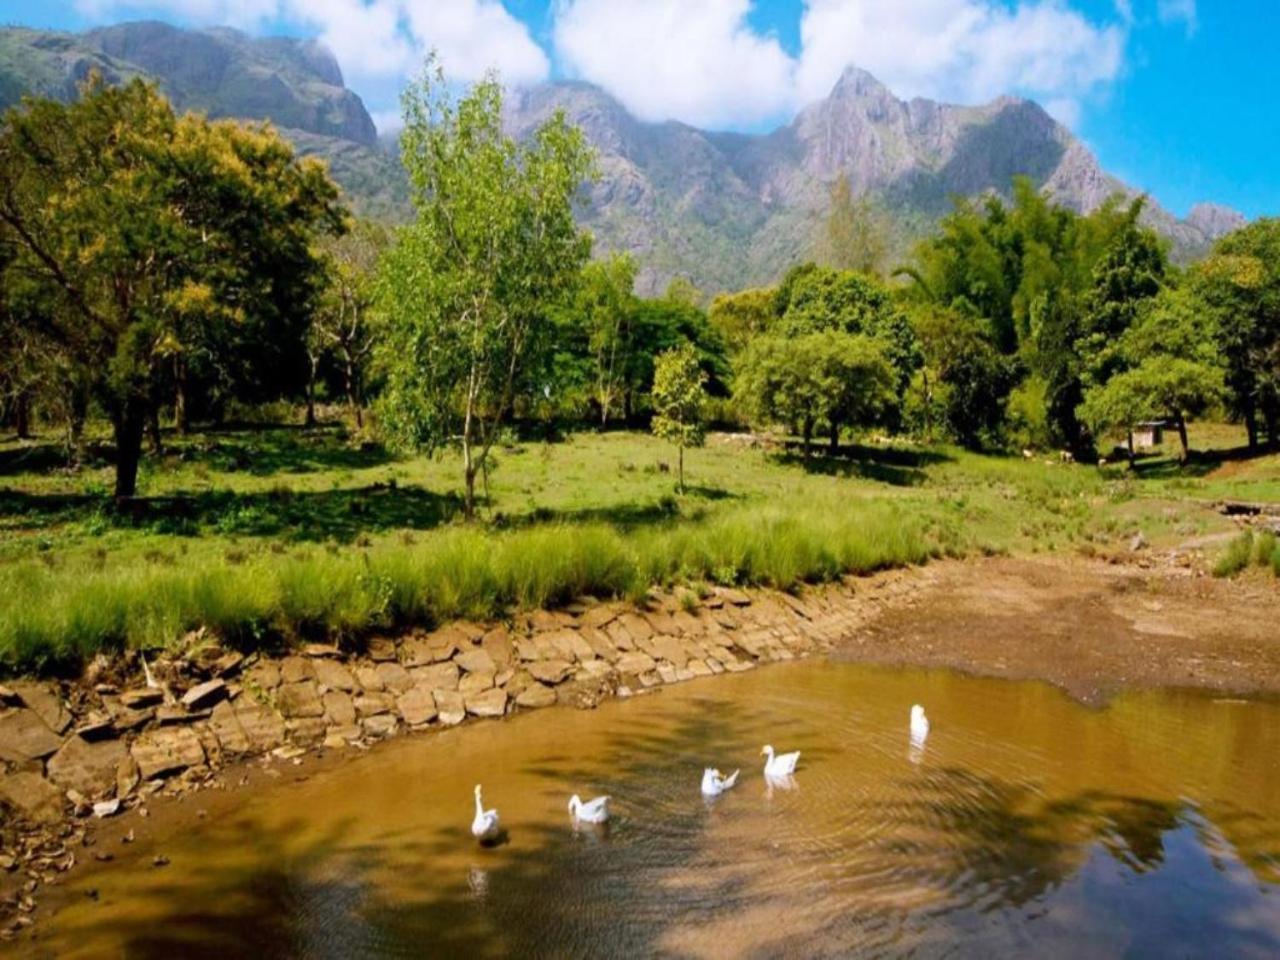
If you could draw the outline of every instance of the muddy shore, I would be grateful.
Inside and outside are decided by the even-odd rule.
[[[594,707],[602,698],[653,693],[666,684],[813,654],[867,663],[956,669],[983,675],[1049,681],[1079,700],[1099,704],[1121,689],[1138,686],[1200,686],[1233,695],[1280,695],[1280,592],[1271,580],[1218,581],[1181,566],[1138,566],[1058,556],[939,563],[809,590],[800,599],[766,591],[722,591],[696,605],[656,593],[645,610],[585,600],[564,611],[523,615],[503,624],[453,624],[434,632],[378,639],[356,654],[314,645],[283,659],[241,658],[211,642],[196,642],[186,656],[149,664],[155,687],[123,665],[102,667],[76,684],[9,683],[1,691],[0,732],[6,731],[0,835],[0,929],[19,942],[38,937],[39,912],[57,908],[61,877],[78,863],[110,860],[129,842],[130,862],[152,862],[148,835],[227,810],[245,790],[300,780],[391,737],[547,706]]]

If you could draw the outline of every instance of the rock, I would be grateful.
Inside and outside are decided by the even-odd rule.
[[[687,664],[687,668],[693,676],[700,677],[711,676],[714,671],[707,663],[699,659],[690,659]]]
[[[604,603],[591,608],[581,615],[580,622],[583,626],[598,628],[603,628],[617,617],[619,610],[615,607]]]
[[[234,675],[241,667],[245,658],[240,652],[230,651],[215,660],[210,665],[210,669],[213,675],[218,678],[224,678]]]
[[[563,660],[544,660],[530,663],[527,668],[529,673],[540,682],[554,685],[563,682],[572,674],[573,668],[571,664]]]
[[[324,713],[324,707],[319,695],[317,685],[312,681],[284,683],[276,693],[276,702],[280,711],[286,718],[321,717]]]
[[[622,655],[614,666],[621,675],[642,675],[654,669],[655,663],[652,657],[642,652],[636,651]]]
[[[212,707],[216,703],[226,697],[227,691],[225,682],[221,679],[214,679],[193,687],[188,690],[181,699],[183,706],[190,710],[194,710]]]
[[[17,695],[28,708],[37,715],[44,724],[57,734],[62,734],[69,728],[72,719],[61,698],[48,685],[30,681],[14,681],[10,686],[10,690]]]
[[[434,694],[430,688],[420,683],[397,698],[396,704],[401,716],[409,726],[418,726],[428,723],[437,716],[437,708]]]
[[[18,764],[40,759],[54,753],[62,743],[62,738],[47,726],[34,711],[24,708],[11,708],[0,714],[0,760]]]
[[[389,693],[376,693],[370,692],[362,696],[358,696],[353,699],[353,703],[356,714],[360,719],[391,713],[395,708],[395,700],[393,695]]]
[[[443,724],[449,726],[458,724],[465,718],[466,712],[465,704],[462,695],[456,691],[435,690],[433,693],[438,714],[439,721]]]
[[[154,716],[157,723],[162,726],[190,723],[194,720],[206,718],[210,715],[210,711],[189,711],[185,708],[176,704],[165,704],[155,709]]]
[[[482,717],[500,717],[504,715],[507,699],[506,691],[496,688],[492,688],[465,698],[465,708],[467,713]]]
[[[107,795],[115,785],[118,765],[127,753],[124,743],[119,740],[90,742],[78,737],[70,737],[62,747],[47,761],[46,772],[52,782],[65,789],[73,789],[89,797]]]
[[[491,658],[499,670],[506,669],[514,663],[514,646],[506,626],[498,626],[486,633],[481,640],[481,647]]]
[[[456,655],[454,661],[461,669],[468,673],[478,673],[492,675],[496,674],[497,667],[489,653],[482,648],[477,648],[464,651]]]
[[[365,733],[370,736],[383,738],[393,735],[398,729],[398,719],[392,714],[381,714],[363,719],[361,723]]]
[[[398,693],[405,692],[414,685],[414,680],[407,671],[397,663],[389,662],[383,662],[376,665],[376,671],[386,689]]]
[[[1139,530],[1131,539],[1129,545],[1130,551],[1136,553],[1141,551],[1147,548],[1148,543],[1143,533]]]
[[[272,749],[283,742],[285,730],[283,720],[273,711],[255,702],[243,698],[236,705],[235,711],[236,717],[250,745],[250,749],[255,752],[263,752]]]
[[[363,738],[364,731],[357,723],[346,726],[330,728],[323,742],[324,747],[333,749],[341,748],[353,743],[357,742]]]
[[[394,661],[396,657],[396,646],[395,642],[387,638],[380,637],[371,639],[368,644],[367,652],[370,659],[376,662]]]
[[[247,753],[252,748],[249,740],[238,719],[230,701],[223,700],[212,710],[209,722],[210,729],[214,732],[222,751],[231,754]]]
[[[482,692],[495,686],[495,675],[486,673],[467,673],[461,679],[459,685],[459,692],[466,698],[470,695]]]
[[[437,659],[431,646],[425,637],[415,636],[407,639],[401,644],[400,655],[402,664],[407,667],[423,666],[436,662]]]
[[[138,688],[124,691],[120,694],[119,701],[122,705],[132,710],[139,710],[161,704],[164,698],[163,693],[160,689],[150,688]]]
[[[116,734],[114,722],[110,715],[96,711],[90,713],[82,724],[75,729],[75,735],[87,741],[97,741],[114,738]]]
[[[299,656],[288,656],[280,664],[281,682],[287,684],[296,683],[316,678],[313,664],[310,660]]]
[[[412,676],[416,685],[424,685],[433,690],[456,690],[459,686],[459,670],[456,664],[447,662],[425,667],[417,668],[412,671]]]
[[[356,689],[356,679],[348,669],[341,663],[332,659],[321,659],[313,663],[318,683],[332,690],[350,692]]]
[[[125,799],[137,786],[141,778],[141,774],[137,764],[131,755],[127,754],[117,763],[116,776],[116,797]]]
[[[687,649],[682,641],[670,636],[656,636],[642,643],[642,649],[657,660],[668,660],[678,668],[683,667],[688,659]]]
[[[327,727],[323,718],[307,717],[287,720],[285,725],[286,741],[304,747],[311,747],[319,745],[324,739]]]
[[[303,655],[312,658],[324,658],[337,659],[341,657],[341,653],[337,646],[331,644],[309,643],[303,647]]]
[[[620,616],[613,626],[621,626],[633,641],[645,640],[653,635],[653,628],[647,620],[635,613],[627,612]]]
[[[142,778],[149,780],[205,763],[205,752],[196,733],[188,727],[156,728],[144,733],[131,745],[130,753],[138,765]]]
[[[635,649],[635,641],[620,620],[614,619],[603,628],[606,635],[614,645],[617,650],[627,652]]]
[[[161,854],[158,854],[152,857],[152,867],[163,867],[171,863],[168,857]]]
[[[749,606],[752,602],[751,598],[745,593],[739,590],[721,587],[717,591],[717,595],[722,598],[725,602],[734,606],[742,607]]]
[[[356,666],[355,675],[359,684],[365,691],[380,692],[385,690],[385,685],[373,666]]]
[[[95,818],[102,819],[113,816],[119,812],[121,804],[119,798],[106,801],[98,802],[93,805],[93,814]]]
[[[265,692],[269,692],[277,688],[281,682],[281,671],[274,661],[258,661],[248,672],[245,678],[247,683]]]
[[[594,659],[581,664],[579,669],[581,674],[591,678],[600,679],[605,679],[616,672],[610,663],[604,660]]]
[[[554,689],[540,683],[533,683],[520,692],[514,700],[518,706],[528,708],[540,708],[550,706],[556,703],[556,694]]]
[[[595,628],[585,627],[580,632],[582,638],[592,650],[596,657],[612,661],[617,659],[619,651],[612,641],[601,631]]]
[[[356,720],[356,713],[353,701],[350,695],[340,690],[332,690],[324,694],[323,698],[324,714],[329,723],[341,726],[348,726],[354,724]]]
[[[26,770],[0,776],[0,802],[10,807],[22,818],[38,823],[53,824],[60,822],[63,816],[63,796],[55,787],[38,774]]]
[[[658,661],[656,668],[658,673],[663,683],[673,683],[677,681],[677,668],[672,664],[666,661]]]

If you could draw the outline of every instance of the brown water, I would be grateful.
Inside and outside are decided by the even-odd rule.
[[[1168,692],[1130,694],[1103,710],[1088,710],[1046,686],[811,661],[692,683],[590,712],[553,710],[397,741],[299,784],[285,784],[247,797],[237,810],[161,843],[172,863],[163,869],[119,862],[71,881],[98,890],[45,920],[40,949],[61,956],[195,957],[626,956],[918,955],[923,956],[1280,956],[1280,705]],[[510,830],[506,846],[480,850],[468,834],[476,781]],[[565,805],[573,792],[614,796],[614,819],[607,829],[572,830]],[[804,750],[793,789],[768,788],[760,774],[759,748]],[[698,794],[702,766],[744,767],[738,787],[709,805]],[[909,747],[907,713],[916,700],[927,706],[934,728],[922,752]]]

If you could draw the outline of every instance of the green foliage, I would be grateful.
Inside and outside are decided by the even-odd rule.
[[[652,427],[654,435],[676,445],[679,451],[679,488],[684,491],[683,451],[687,447],[701,447],[705,441],[704,405],[706,396],[704,386],[706,375],[701,368],[695,348],[687,343],[679,347],[664,352],[656,357],[652,397],[654,412]]]
[[[1215,563],[1211,571],[1215,577],[1224,578],[1233,576],[1241,572],[1249,566],[1253,553],[1253,535],[1251,530],[1246,529],[1233,539]]]
[[[741,351],[752,338],[764,334],[772,324],[774,317],[776,291],[772,288],[751,288],[735,293],[722,293],[713,300],[709,310],[709,322],[719,333],[731,352]]]
[[[890,230],[885,214],[866,196],[853,197],[848,177],[841,173],[832,186],[828,215],[816,245],[818,259],[826,265],[836,269],[875,275],[883,273],[888,250]]]
[[[599,408],[601,426],[606,425],[610,415],[621,399],[623,374],[628,365],[630,322],[634,307],[633,289],[636,275],[636,266],[629,254],[621,254],[604,261],[592,262],[585,267],[574,308],[585,327],[593,371],[595,400]]]
[[[436,448],[458,435],[461,440],[467,516],[474,515],[476,475],[487,468],[489,452],[511,407],[523,373],[531,367],[530,349],[547,344],[552,307],[571,295],[590,250],[590,237],[576,227],[572,203],[594,162],[580,132],[557,113],[522,143],[513,140],[503,131],[501,86],[492,75],[455,101],[442,75],[429,64],[420,79],[402,97],[406,124],[400,143],[417,213],[416,222],[402,230],[386,261],[382,283],[387,320],[382,362],[387,384],[381,405],[382,423],[391,442],[399,449]]]

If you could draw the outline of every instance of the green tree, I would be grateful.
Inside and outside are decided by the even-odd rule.
[[[139,81],[110,88],[94,77],[71,104],[32,99],[7,114],[0,137],[0,223],[15,252],[5,276],[35,288],[43,308],[29,315],[27,331],[55,347],[96,395],[111,418],[116,440],[116,496],[134,496],[144,427],[152,420],[169,370],[196,340],[217,348],[260,330],[274,330],[260,339],[288,344],[310,306],[320,270],[311,249],[317,233],[342,229],[336,188],[318,162],[295,159],[292,149],[266,126],[248,127],[176,114],[154,88]],[[223,358],[234,365],[238,354],[224,351]]]
[[[721,335],[731,352],[737,352],[744,348],[751,339],[766,332],[774,319],[776,291],[772,288],[751,288],[735,293],[722,293],[713,300],[708,315],[711,324]]]
[[[706,396],[704,386],[706,375],[700,366],[696,350],[691,343],[687,343],[662,353],[656,357],[652,397],[654,412],[652,430],[655,436],[675,444],[678,449],[678,482],[680,493],[684,492],[684,451],[686,447],[701,447],[705,441],[705,425],[703,421],[703,408]]]
[[[925,412],[939,409],[951,435],[964,446],[976,449],[996,434],[1003,419],[1006,399],[1015,382],[1013,361],[996,349],[987,320],[955,310],[926,307],[916,309],[914,319],[923,354],[921,389],[923,393],[921,407]],[[932,420],[925,420],[926,436],[932,431]]]
[[[836,269],[875,275],[883,273],[888,247],[888,225],[885,217],[867,196],[853,197],[848,177],[842,173],[832,185],[828,214],[817,243],[818,259],[826,265]]]
[[[607,260],[590,262],[584,269],[581,286],[577,296],[576,307],[586,328],[594,376],[594,397],[599,410],[601,428],[607,426],[609,417],[620,399],[630,340],[630,320],[635,308],[633,290],[637,268],[631,255],[623,253],[614,255]]]
[[[403,95],[405,126],[400,142],[416,210],[416,220],[403,230],[387,257],[382,282],[387,323],[381,358],[387,376],[381,409],[390,441],[399,448],[434,448],[457,437],[462,447],[466,517],[474,517],[476,476],[487,468],[489,453],[525,374],[537,365],[530,351],[551,342],[543,333],[553,325],[552,310],[571,296],[590,251],[590,237],[576,226],[572,205],[582,183],[593,171],[593,158],[581,133],[558,112],[523,142],[513,141],[502,129],[502,89],[495,75],[488,76],[459,98],[452,97],[442,74],[431,64]]]

